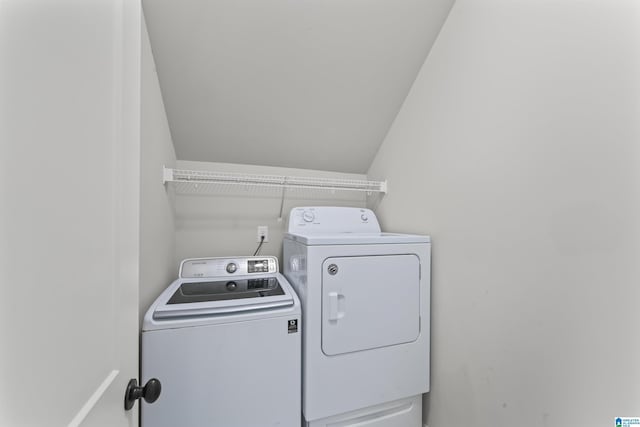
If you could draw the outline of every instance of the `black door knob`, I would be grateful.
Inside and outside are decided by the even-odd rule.
[[[131,379],[128,384],[125,392],[124,405],[125,410],[130,410],[133,406],[136,400],[143,398],[148,403],[152,403],[157,400],[161,393],[161,384],[159,380],[155,378],[148,381],[144,386],[137,386],[137,379]]]

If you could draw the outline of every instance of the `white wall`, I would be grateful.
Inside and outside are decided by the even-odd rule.
[[[458,0],[368,173],[371,179],[388,178],[390,191],[376,209],[386,230],[424,233],[433,235],[432,346],[432,383],[427,420],[430,427],[457,426],[614,426],[614,416],[640,416],[640,324],[636,308],[640,299],[640,193],[640,3],[634,1],[526,0]]]
[[[278,221],[280,210],[282,189],[249,189],[222,186],[211,189],[210,194],[176,194],[176,250],[175,269],[181,260],[190,257],[252,255],[257,247],[257,226],[265,225],[269,227],[269,242],[264,244],[260,254],[277,256],[281,260],[282,240],[289,212],[293,207],[300,206],[327,205],[364,207],[366,203],[365,196],[361,193],[300,190],[287,190],[284,204],[282,221]],[[204,162],[178,161],[176,166],[181,169],[273,175],[321,177],[327,178],[366,179],[363,174],[348,174],[300,169]]]
[[[171,189],[166,189],[162,182],[162,166],[173,167],[177,161],[168,124],[146,27],[143,20],[142,49],[141,134],[140,255],[139,316],[143,317],[148,307],[175,277],[175,235],[173,197]]]

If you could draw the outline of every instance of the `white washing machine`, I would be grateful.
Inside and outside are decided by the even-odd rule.
[[[299,427],[301,406],[301,334],[300,303],[289,283],[278,271],[278,260],[274,257],[248,257],[244,258],[219,258],[191,259],[181,262],[179,278],[168,287],[150,307],[143,320],[141,373],[143,384],[152,378],[159,378],[163,392],[155,403],[141,405],[141,427],[264,427],[268,426]]]
[[[303,413],[305,426],[420,427],[422,415],[422,394],[429,391],[430,313],[430,238],[425,236],[382,233],[374,213],[369,209],[325,207],[294,208],[290,213],[288,230],[284,240],[284,273],[300,297],[303,316]]]

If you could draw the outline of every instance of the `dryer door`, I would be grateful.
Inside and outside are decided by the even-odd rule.
[[[398,255],[339,257],[327,258],[323,264],[322,295],[322,349],[325,354],[330,356],[411,342],[416,340],[420,333],[420,264],[417,255]]]

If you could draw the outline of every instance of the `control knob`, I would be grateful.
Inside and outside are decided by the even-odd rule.
[[[236,272],[237,270],[237,265],[234,263],[228,263],[226,267],[226,271],[231,274]]]
[[[307,222],[312,222],[315,218],[315,216],[313,212],[309,211],[304,211],[302,216],[304,221]]]

